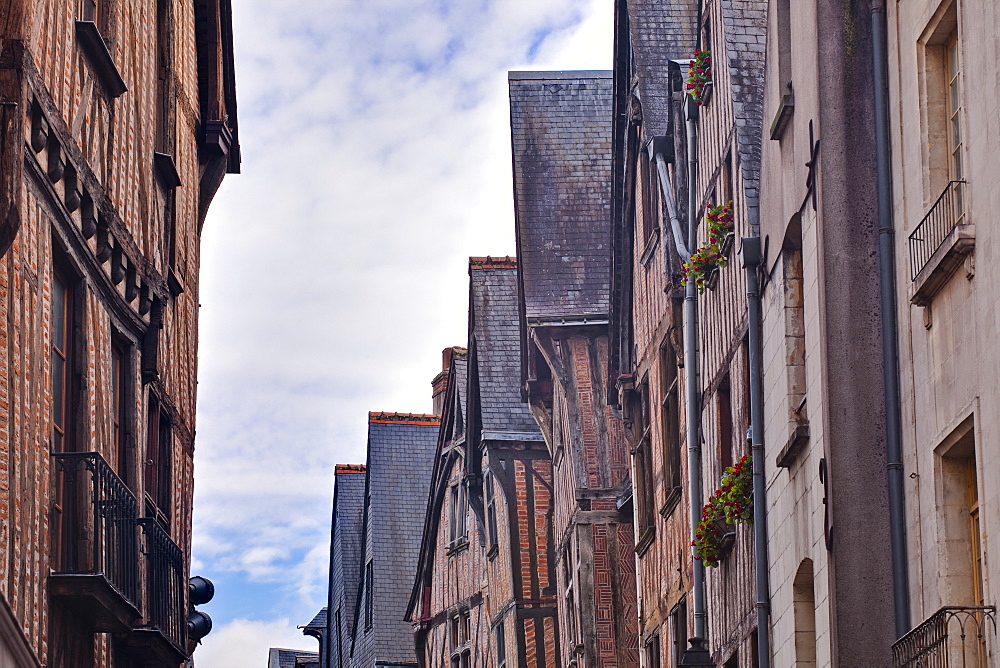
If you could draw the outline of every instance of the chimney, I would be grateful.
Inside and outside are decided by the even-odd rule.
[[[449,347],[442,350],[442,371],[435,376],[432,381],[432,390],[433,414],[437,415],[441,415],[443,411],[445,396],[447,388],[448,373],[451,365],[455,347]]]

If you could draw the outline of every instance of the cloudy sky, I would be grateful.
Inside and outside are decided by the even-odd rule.
[[[233,4],[243,174],[226,178],[204,230],[193,573],[214,579],[217,598],[202,608],[215,619],[215,629],[195,655],[199,668],[243,668],[266,665],[268,646],[316,649],[318,643],[297,631],[325,604],[333,472],[335,463],[364,463],[368,410],[430,412],[430,380],[440,369],[442,347],[466,344],[467,256],[514,254],[513,216],[506,72],[513,69],[609,69],[612,51],[612,1],[602,0],[301,0],[297,3],[244,0]]]

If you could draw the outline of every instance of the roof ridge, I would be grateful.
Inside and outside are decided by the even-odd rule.
[[[335,467],[335,473],[365,473],[367,469],[366,465],[360,464],[337,464]]]
[[[503,257],[483,256],[471,256],[469,259],[469,269],[506,268],[517,268],[517,258],[507,255]]]
[[[440,425],[440,416],[432,414],[423,414],[379,411],[369,411],[369,423],[398,424]]]

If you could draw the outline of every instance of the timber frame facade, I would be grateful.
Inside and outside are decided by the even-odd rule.
[[[5,557],[0,564],[3,628],[18,631],[0,634],[0,664],[22,667],[181,665],[196,646],[186,635],[196,397],[199,236],[207,209],[225,174],[240,171],[229,0],[75,3],[62,0],[3,0],[0,5],[0,313],[0,518]]]

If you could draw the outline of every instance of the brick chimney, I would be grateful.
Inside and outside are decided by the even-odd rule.
[[[440,416],[443,412],[445,396],[447,390],[449,370],[453,359],[456,354],[461,355],[467,350],[464,347],[454,346],[442,349],[442,371],[435,376],[432,381],[432,391],[433,413]]]

